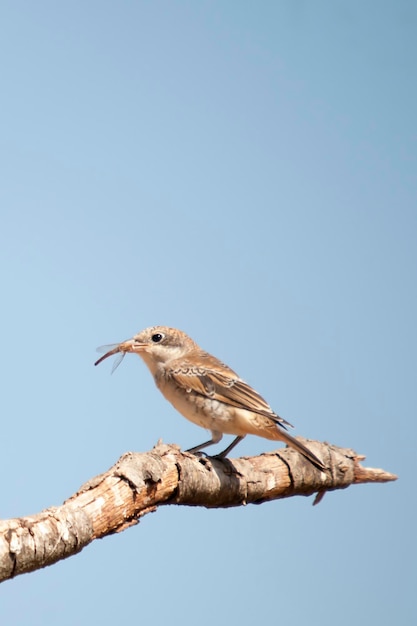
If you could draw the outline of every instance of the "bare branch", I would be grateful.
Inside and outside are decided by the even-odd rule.
[[[396,480],[396,476],[382,470],[362,467],[358,461],[365,459],[353,451],[317,442],[306,441],[310,449],[328,465],[327,472],[320,472],[301,456],[289,448],[283,449],[256,457],[233,459],[218,459],[181,452],[177,446],[158,443],[152,451],[145,453],[125,453],[111,469],[86,483],[60,507],[51,507],[36,515],[12,520],[0,521],[0,581],[47,566],[79,552],[93,540],[125,529],[137,523],[142,516],[156,510],[158,506],[170,504],[223,508],[263,502],[300,495],[307,496],[317,493],[314,505],[319,502],[326,491],[342,489],[354,484],[369,482],[386,482]]]

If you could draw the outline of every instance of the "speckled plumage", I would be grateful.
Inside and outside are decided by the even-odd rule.
[[[299,452],[320,470],[325,468],[322,462],[306,447],[286,432],[285,427],[291,425],[273,411],[267,402],[249,385],[244,381],[230,368],[215,357],[204,351],[188,336],[182,331],[164,326],[154,326],[141,331],[130,340],[121,343],[98,360],[96,365],[112,354],[118,353],[135,352],[143,359],[151,372],[157,386],[166,399],[185,417],[194,423],[211,431],[212,438],[188,451],[195,452],[209,445],[219,442],[224,434],[236,435],[236,439],[219,456],[226,456],[241,439],[248,434],[253,434],[272,440],[281,440]]]

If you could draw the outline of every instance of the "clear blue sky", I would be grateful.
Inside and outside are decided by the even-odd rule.
[[[129,623],[209,625],[216,621],[244,626],[260,623],[295,625],[410,624],[415,620],[416,530],[415,484],[417,435],[416,349],[417,187],[416,110],[417,10],[414,2],[134,2],[29,2],[4,0],[0,7],[1,120],[0,217],[2,435],[0,444],[1,518],[19,517],[59,504],[91,477],[109,468],[124,451],[148,451],[159,438],[186,448],[202,441],[207,434],[182,418],[160,397],[142,361],[131,355],[111,377],[111,363],[93,368],[97,345],[124,340],[147,325],[162,324],[181,328],[240,373],[301,435],[352,448],[367,456],[366,464],[400,474],[400,481],[387,485],[363,486],[328,494],[318,508],[303,498],[225,511],[169,507],[144,518],[139,526],[91,545],[78,556],[0,586],[0,624],[34,626]],[[273,449],[274,443],[249,436],[235,452],[244,455]]]

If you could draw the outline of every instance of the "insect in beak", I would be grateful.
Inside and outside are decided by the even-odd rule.
[[[134,351],[134,339],[117,344],[113,344],[101,346],[96,350],[99,352],[104,352],[106,353],[95,362],[95,366],[99,365],[102,361],[111,356],[118,354],[118,356],[114,363],[112,367],[111,374],[115,371],[120,364],[124,357],[126,353]]]

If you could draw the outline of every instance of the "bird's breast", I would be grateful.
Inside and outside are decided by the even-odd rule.
[[[159,389],[164,396],[174,407],[179,413],[192,422],[202,427],[212,430],[218,430],[226,433],[229,431],[234,435],[233,423],[235,409],[227,405],[214,399],[180,387],[173,382],[162,377],[155,377],[155,381]]]

